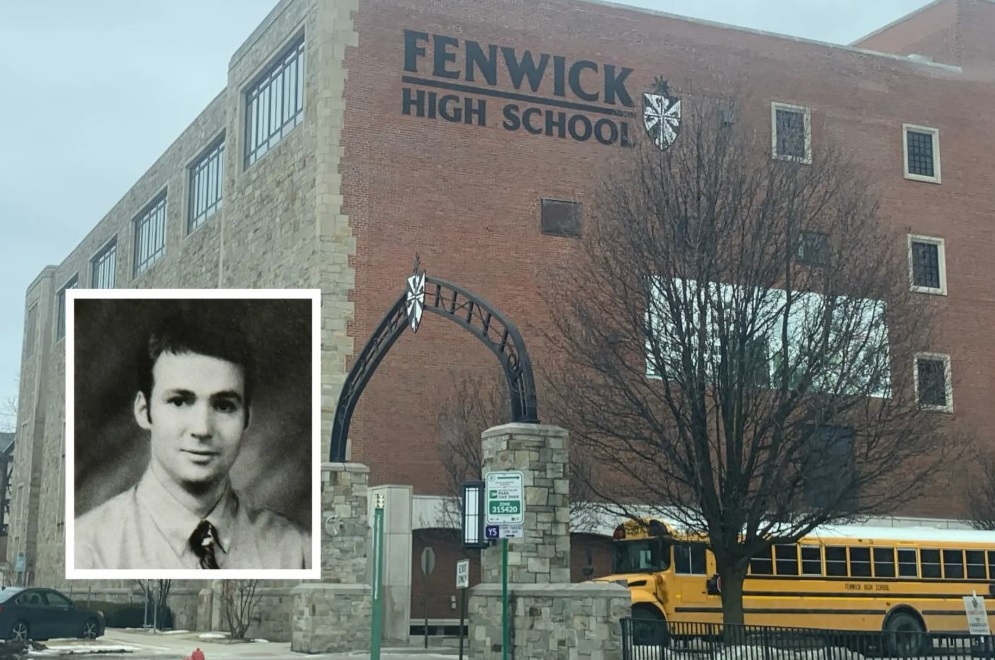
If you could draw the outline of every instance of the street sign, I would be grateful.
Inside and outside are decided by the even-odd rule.
[[[525,502],[524,493],[524,480],[523,473],[519,471],[489,472],[485,478],[486,503],[485,510],[485,524],[490,525],[521,525],[524,521]]]
[[[464,588],[468,588],[469,580],[469,559],[458,560],[456,567],[456,589]]]
[[[967,616],[970,635],[991,635],[984,598],[976,595],[962,597]]]
[[[501,539],[524,538],[524,530],[522,525],[487,525],[485,528],[485,538],[494,541]]]

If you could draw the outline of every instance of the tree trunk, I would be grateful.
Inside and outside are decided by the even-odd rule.
[[[733,631],[729,627],[738,629],[744,622],[743,591],[746,570],[744,566],[742,569],[732,568],[720,573],[723,616],[723,623],[726,630],[726,640],[730,641],[729,632],[738,634],[739,630]]]

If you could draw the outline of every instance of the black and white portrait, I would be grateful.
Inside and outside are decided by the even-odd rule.
[[[319,292],[310,290],[77,290],[67,296],[66,426],[67,498],[67,577],[276,578],[320,578],[317,536],[319,442]],[[219,575],[204,574],[204,569],[221,571]]]

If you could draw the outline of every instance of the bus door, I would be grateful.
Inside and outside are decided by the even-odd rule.
[[[706,561],[706,544],[702,542],[678,542],[673,545],[674,558],[673,562],[674,570],[672,597],[675,606],[701,604],[705,603],[708,597],[707,590],[708,575]]]

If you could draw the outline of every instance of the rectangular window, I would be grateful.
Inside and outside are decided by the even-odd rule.
[[[582,206],[579,202],[541,198],[540,232],[544,234],[572,238],[581,236]]]
[[[134,275],[139,275],[145,271],[160,258],[165,254],[166,213],[166,196],[164,192],[146,208],[134,221],[135,230]]]
[[[829,250],[828,235],[826,233],[810,231],[803,231],[799,237],[796,257],[798,262],[806,265],[817,266],[826,265],[828,262]]]
[[[963,579],[965,575],[964,558],[964,554],[962,550],[943,550],[942,554],[944,575],[945,579]]]
[[[916,355],[915,370],[915,383],[918,403],[922,408],[947,412],[952,412],[952,394],[950,360],[949,355],[929,353],[921,353]]]
[[[895,548],[873,548],[874,577],[895,577],[896,573],[895,556]]]
[[[37,331],[37,303],[31,306],[28,311],[26,317],[26,333],[24,343],[24,349],[25,355],[29,357],[34,354],[35,339],[35,335]]]
[[[853,577],[871,577],[871,555],[870,548],[862,547],[849,547],[850,569],[850,575]]]
[[[772,144],[773,154],[775,158],[805,163],[811,163],[811,144],[810,111],[807,107],[772,102],[771,106],[772,128]]]
[[[926,127],[903,124],[903,144],[905,177],[909,179],[936,183],[940,183],[939,133],[938,129]]]
[[[98,289],[109,289],[114,288],[116,277],[116,237],[106,245],[91,261],[91,288]]]
[[[675,572],[679,574],[687,574],[702,575],[706,574],[706,546],[702,543],[683,543],[674,546],[674,560]]]
[[[222,207],[223,196],[224,154],[224,134],[189,168],[189,210],[187,226],[187,233],[191,232],[200,226],[212,215]]]
[[[915,578],[919,576],[918,567],[917,551],[912,548],[898,548],[898,562],[899,576]]]
[[[825,550],[826,575],[834,577],[844,577],[848,575],[847,566],[847,551],[846,547],[839,546],[837,547],[826,547]]]
[[[768,548],[759,552],[750,559],[750,573],[754,575],[773,575],[773,564],[771,556],[772,549]]]
[[[853,428],[832,426],[814,429],[807,440],[803,466],[805,471],[804,475],[803,494],[805,503],[812,508],[834,507],[857,495],[853,492],[850,478],[855,468],[853,449]]]
[[[799,575],[799,570],[798,547],[793,544],[789,545],[778,545],[774,546],[777,575],[794,576]]]
[[[56,339],[58,340],[63,338],[65,334],[66,314],[66,296],[65,292],[70,289],[78,289],[78,275],[74,275],[58,292],[57,297],[57,312]]]
[[[246,144],[245,167],[253,164],[278,143],[297,125],[303,121],[304,93],[304,36],[297,38],[246,91]]]
[[[945,248],[944,239],[940,238],[912,235],[908,236],[909,265],[911,285],[911,290],[918,292],[946,295],[947,291],[947,286],[945,274]]]
[[[985,552],[981,550],[967,550],[965,555],[967,570],[967,577],[971,579],[987,579],[985,556]]]
[[[802,575],[822,575],[821,546],[801,546],[802,568]]]
[[[921,569],[921,574],[923,578],[942,578],[940,562],[940,551],[924,549],[920,551]]]
[[[988,550],[990,551],[986,551],[989,574],[995,580],[995,551]]]

